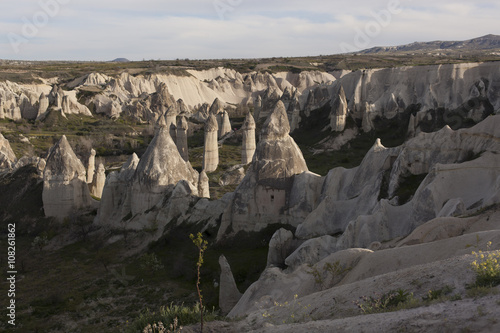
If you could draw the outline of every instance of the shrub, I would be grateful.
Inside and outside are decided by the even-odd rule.
[[[452,292],[454,288],[450,286],[446,286],[441,289],[433,290],[429,290],[426,295],[421,299],[424,301],[432,302],[431,301],[443,299],[446,295],[448,295]]]
[[[475,287],[492,287],[496,286],[500,284],[500,250],[496,250],[488,253],[485,253],[481,251],[477,252],[472,252],[473,255],[475,255],[475,260],[471,264],[471,268],[476,274]],[[493,243],[489,242],[487,244],[488,251]]]
[[[398,289],[382,295],[375,294],[375,296],[361,297],[361,301],[357,301],[353,302],[361,309],[361,311],[365,314],[377,313],[395,310],[406,304],[410,304],[415,300],[413,294],[403,289]]]

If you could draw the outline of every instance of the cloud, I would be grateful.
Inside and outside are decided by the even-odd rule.
[[[390,2],[398,1],[401,11],[390,15],[390,22],[371,35],[365,46],[396,45],[417,41],[442,40],[462,40],[490,33],[499,33],[500,27],[498,21],[499,5],[492,1],[467,2],[463,1],[441,2],[426,0],[417,1],[403,0],[362,0],[346,4],[340,1],[312,0],[308,1],[256,0],[170,0],[147,0],[139,2],[135,0],[85,0],[64,0],[67,4],[60,4],[56,15],[50,16],[47,23],[37,28],[37,33],[20,46],[18,52],[9,45],[9,33],[22,37],[27,22],[33,22],[36,15],[44,12],[43,5],[63,0],[16,0],[2,3],[0,13],[0,58],[15,59],[29,59],[108,60],[118,57],[126,57],[132,60],[190,58],[194,59],[213,58],[241,58],[330,54],[341,52],[341,43],[353,44],[357,34],[373,27],[373,22],[377,22],[376,15],[387,10]]]

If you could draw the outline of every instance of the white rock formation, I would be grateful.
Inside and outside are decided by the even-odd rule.
[[[49,100],[48,96],[43,93],[40,96],[39,100],[39,104],[38,111],[37,119],[40,119],[44,117],[49,107]]]
[[[139,157],[134,153],[129,158],[125,164],[122,167],[119,173],[115,172],[111,172],[106,179],[102,195],[98,212],[98,216],[95,223],[101,225],[118,228],[122,227],[122,221],[126,220],[127,216],[131,217],[131,197],[129,187],[139,163]]]
[[[385,148],[378,139],[374,145],[366,155],[359,167],[352,169],[337,168],[330,170],[321,187],[317,206],[313,207],[312,211],[298,227],[296,233],[297,237],[307,239],[324,235],[331,235],[343,232],[350,221],[361,215],[367,215],[373,213],[378,204],[378,198],[384,173],[391,169],[391,161],[395,160],[401,148]]]
[[[86,209],[92,206],[92,202],[86,180],[86,173],[85,168],[79,159],[77,158],[65,136],[63,136],[51,149],[47,161],[43,177],[44,183],[42,196],[45,215],[49,217],[54,217],[62,219],[81,209]]]
[[[218,125],[216,119],[216,117],[211,113],[205,125],[205,138],[204,145],[203,166],[203,170],[208,173],[216,170],[218,166],[219,162],[218,145],[217,137],[218,133]]]
[[[94,197],[101,198],[105,184],[106,178],[105,169],[104,164],[100,163],[95,174],[91,187],[91,192]]]
[[[140,160],[131,184],[131,211],[132,215],[141,213],[155,206],[164,196],[170,185],[174,185],[183,180],[190,182],[196,189],[198,182],[198,173],[192,168],[190,164],[182,159],[174,142],[170,136],[166,127],[162,127],[158,131]]]
[[[179,117],[179,120],[177,121],[176,132],[176,144],[180,154],[183,159],[187,162],[189,161],[188,143],[187,139],[188,127],[188,123],[185,117]]]
[[[165,118],[166,126],[172,139],[176,142],[176,131],[177,119],[178,111],[176,105],[171,105],[168,109],[165,114]]]
[[[343,88],[340,84],[338,92],[337,98],[332,100],[331,105],[332,103],[332,108],[330,116],[330,124],[331,130],[337,132],[343,132],[346,124],[346,119],[348,111],[346,98],[345,93]]]
[[[218,132],[219,138],[221,138],[232,131],[230,120],[227,111],[222,112],[224,113],[218,115],[218,120],[220,117],[220,121],[219,134]]]
[[[273,223],[288,223],[288,218],[286,212],[294,176],[308,170],[302,154],[295,142],[289,135],[289,124],[283,103],[279,101],[271,115],[267,119],[261,131],[261,139],[257,147],[254,158],[242,182],[236,190],[233,200],[224,213],[218,235],[218,239],[222,239],[229,229],[233,235],[240,231],[258,231]]]
[[[220,277],[219,292],[219,306],[223,314],[229,313],[233,307],[237,304],[240,299],[242,295],[238,289],[235,281],[229,264],[227,260],[224,255],[221,255],[219,259],[219,263],[221,271]]]
[[[87,165],[87,183],[90,184],[93,182],[95,169],[95,161],[96,151],[93,149],[91,149],[90,154]]]
[[[256,149],[256,144],[255,133],[256,125],[253,117],[251,113],[248,113],[241,129],[242,133],[242,164],[246,165],[247,164],[251,163]]]
[[[220,114],[224,112],[224,105],[220,99],[218,98],[216,98],[212,103],[211,107],[210,105],[209,113],[215,115],[216,115]]]
[[[465,107],[465,114],[484,111],[484,104],[475,102],[474,98],[480,96],[491,105],[493,113],[500,110],[500,97],[496,92],[496,88],[500,83],[500,66],[493,62],[483,63],[455,64],[449,65],[405,67],[381,69],[373,69],[358,71],[345,75],[338,80],[344,87],[349,108],[357,119],[364,119],[365,131],[370,130],[372,126],[372,120],[377,116],[389,118],[412,105],[421,104],[420,110],[423,112],[440,108],[447,110],[455,110]],[[448,121],[450,126],[457,121],[461,121],[462,116],[450,114]],[[469,101],[473,101],[473,107],[467,106]]]
[[[407,235],[418,226],[438,216],[445,216],[472,212],[500,201],[500,172],[498,166],[500,162],[498,155],[500,151],[498,124],[500,117],[492,116],[472,128],[455,131],[447,128],[435,133],[421,133],[399,148],[385,149],[378,142],[367,155],[360,167],[348,171],[340,168],[331,170],[324,183],[320,203],[297,229],[296,236],[304,239],[338,233],[342,234],[336,241],[336,250],[352,247],[367,247],[373,242],[386,240]],[[408,174],[428,174],[408,203],[398,205],[398,200],[394,196],[399,185]],[[387,199],[378,200],[382,190],[383,173],[390,172],[390,180],[387,191]]]
[[[17,160],[15,154],[12,149],[8,140],[0,133],[0,169],[12,169]]]
[[[265,90],[262,96],[261,101],[262,99],[261,105],[260,109],[259,107],[254,114],[255,120],[258,121],[263,118],[263,119],[267,119],[267,118],[273,111],[278,101],[280,101],[281,95],[281,91],[276,87],[271,86]]]
[[[204,170],[200,173],[199,177],[198,188],[198,193],[199,197],[204,198],[210,198],[209,183],[209,179],[205,171]]]
[[[245,171],[243,165],[234,165],[228,169],[220,176],[219,181],[219,185],[223,186],[232,185],[237,185],[241,183],[245,176]]]

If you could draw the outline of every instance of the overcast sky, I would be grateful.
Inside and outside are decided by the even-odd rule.
[[[110,60],[120,57],[136,60],[189,58],[194,59],[223,58],[249,58],[333,54],[376,46],[400,45],[418,41],[449,40],[464,40],[489,34],[500,34],[500,6],[498,1],[378,0],[337,1],[331,0],[108,0],[2,0],[0,4],[0,59],[39,60]]]

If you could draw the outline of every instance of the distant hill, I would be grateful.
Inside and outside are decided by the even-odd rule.
[[[117,58],[111,61],[112,62],[129,62],[131,61],[125,58]]]
[[[391,53],[413,52],[418,53],[428,53],[451,52],[459,52],[468,53],[480,51],[500,51],[500,36],[491,34],[485,36],[464,41],[443,41],[421,42],[416,42],[406,45],[386,47],[376,47],[357,52],[364,54]]]

